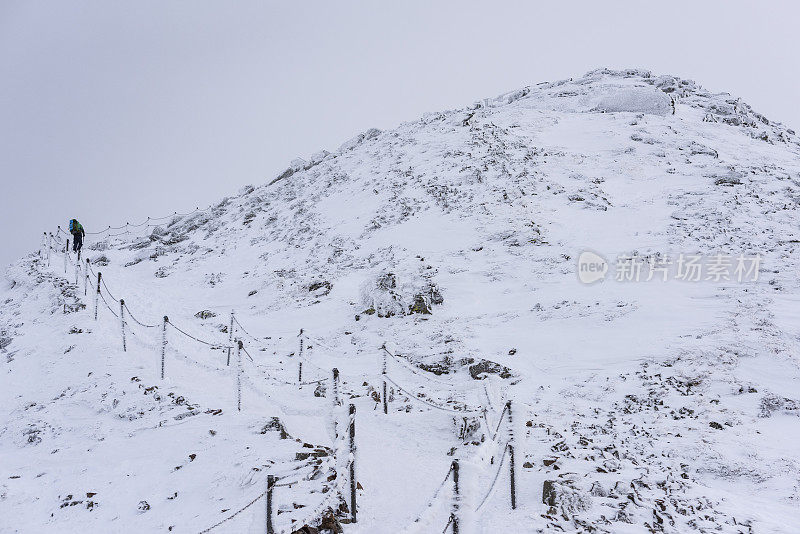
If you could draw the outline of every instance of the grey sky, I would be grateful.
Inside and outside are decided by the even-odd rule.
[[[477,99],[538,82],[575,76],[597,67],[641,67],[694,79],[712,91],[731,91],[774,120],[800,127],[797,21],[800,7],[792,3],[720,2],[409,2],[330,2],[88,1],[0,1],[0,164],[3,237],[0,266],[37,247],[42,232],[77,216],[89,231],[210,204],[248,184],[260,184],[278,174],[293,158],[332,148],[368,127],[389,128],[429,111],[459,107]]]

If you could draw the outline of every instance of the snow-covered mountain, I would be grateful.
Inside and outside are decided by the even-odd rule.
[[[212,532],[264,532],[266,475],[281,477],[273,496],[275,533],[317,525],[327,509],[336,509],[345,533],[442,532],[452,511],[452,460],[460,460],[459,532],[794,532],[800,517],[800,369],[798,365],[798,206],[800,202],[800,142],[793,131],[760,115],[730,94],[712,94],[692,81],[640,71],[595,70],[580,78],[532,86],[462,109],[433,113],[389,131],[368,130],[335,150],[294,161],[283,174],[206,209],[87,236],[90,281],[68,260],[45,244],[7,269],[1,295],[0,532],[201,532],[248,506]],[[349,524],[348,407],[355,405],[358,522]],[[578,277],[581,257],[608,268],[603,281],[586,285]],[[510,510],[507,438],[513,433],[517,510]],[[230,337],[244,341],[241,376],[234,348],[228,365]],[[161,380],[163,316],[168,316],[165,379]],[[127,351],[123,351],[119,299],[125,300]],[[97,271],[104,277],[96,322],[94,295]],[[331,369],[340,370],[339,407],[334,400]],[[388,383],[388,415],[380,405],[384,376]],[[241,411],[237,411],[237,376],[241,377]]]

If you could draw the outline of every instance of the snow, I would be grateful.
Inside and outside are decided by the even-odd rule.
[[[432,114],[389,131],[368,130],[332,153],[322,152],[292,163],[279,180],[247,188],[207,209],[123,230],[115,237],[89,236],[84,253],[104,275],[103,296],[118,314],[120,297],[147,329],[127,320],[127,352],[122,351],[119,320],[101,303],[95,323],[91,285],[86,293],[57,251],[26,256],[10,267],[0,288],[0,406],[0,532],[166,531],[199,532],[230,516],[264,491],[268,472],[297,483],[276,488],[274,521],[279,532],[296,519],[319,520],[320,506],[341,490],[348,498],[347,406],[356,405],[358,523],[343,525],[345,532],[442,532],[451,511],[451,483],[434,495],[455,458],[461,467],[461,532],[652,532],[793,532],[800,490],[797,301],[797,210],[800,187],[797,138],[730,95],[709,93],[692,81],[640,71],[597,70],[579,78],[521,89],[469,108]],[[613,276],[590,286],[577,281],[576,260],[588,248],[610,261],[623,255],[762,254],[762,267],[756,282],[617,282]],[[509,509],[509,472],[498,467],[508,429],[491,439],[505,401],[512,400],[518,508]],[[244,328],[242,411],[237,410],[237,359],[226,364],[231,310]],[[262,499],[211,532],[264,532],[265,510]],[[162,316],[176,326],[218,348],[197,343],[169,327],[164,380],[159,379]],[[389,414],[379,404],[385,346],[398,357],[387,360],[388,376],[412,395],[390,385]],[[564,501],[553,511],[541,502],[544,481],[558,481]],[[497,365],[483,380],[472,379],[470,366],[485,360]],[[332,405],[332,368],[340,370],[342,406]],[[420,295],[432,313],[407,313]],[[474,511],[498,472],[497,485],[479,512]],[[270,427],[275,416],[298,442]],[[316,383],[297,385],[301,360],[304,383],[325,380],[325,397]],[[313,450],[322,455],[318,470],[304,453]],[[459,437],[465,419],[478,430]],[[465,408],[487,410],[476,422]],[[738,185],[717,181],[735,175]],[[377,284],[390,273],[395,284]]]

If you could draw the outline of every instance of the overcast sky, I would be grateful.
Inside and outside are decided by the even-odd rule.
[[[792,127],[800,127],[797,21],[800,9],[796,3],[729,2],[432,2],[378,2],[156,1],[0,0],[0,150],[2,243],[0,266],[38,247],[41,233],[76,216],[88,231],[205,206],[239,190],[245,184],[262,184],[285,168],[292,159],[339,146],[343,141],[372,126],[386,129],[430,111],[460,107],[479,99],[534,83],[577,76],[597,67],[638,67],[694,79],[710,90],[740,95],[757,110]]]

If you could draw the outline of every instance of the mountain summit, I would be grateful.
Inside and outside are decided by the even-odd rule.
[[[797,306],[800,185],[800,142],[794,132],[726,93],[711,93],[692,81],[643,71],[600,69],[579,78],[538,84],[455,110],[432,113],[388,131],[368,130],[331,151],[296,160],[280,175],[202,210],[92,234],[88,224],[83,263],[63,254],[63,235],[49,253],[46,244],[8,268],[2,292],[1,329],[0,530],[13,532],[146,531],[198,532],[223,520],[219,532],[264,532],[264,504],[240,509],[264,492],[267,473],[292,483],[275,490],[276,533],[341,521],[345,533],[404,531],[441,532],[451,514],[449,469],[454,458],[462,463],[461,532],[791,532],[799,519],[800,482]],[[350,403],[355,406],[358,522],[346,524],[350,499],[345,432]],[[509,507],[508,442],[514,446],[517,508]],[[342,374],[338,389],[331,383],[333,367]]]

